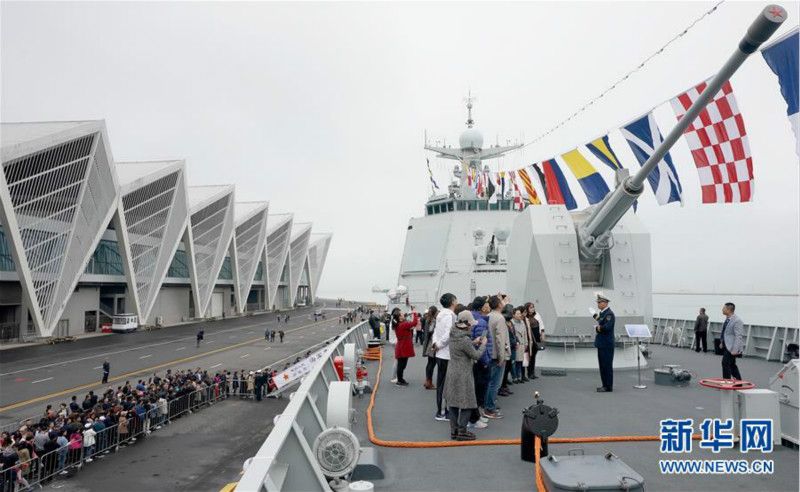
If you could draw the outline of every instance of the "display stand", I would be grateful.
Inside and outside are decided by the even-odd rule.
[[[625,327],[628,337],[636,340],[637,368],[638,384],[633,387],[637,389],[644,389],[648,386],[642,384],[641,377],[641,362],[640,339],[651,339],[651,333],[648,326],[643,324],[626,324]]]

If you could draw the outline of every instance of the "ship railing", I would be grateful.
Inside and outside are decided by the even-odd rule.
[[[347,331],[328,346],[324,355],[304,378],[296,391],[290,395],[290,401],[281,415],[276,417],[274,427],[254,457],[245,462],[245,471],[235,489],[238,492],[314,491],[329,491],[330,487],[311,451],[314,441],[326,427],[329,384],[339,380],[334,364],[334,357],[343,354],[345,344],[354,343],[357,349],[366,349],[370,330],[368,322],[362,322]]]
[[[770,361],[785,361],[788,344],[800,344],[800,329],[796,327],[753,324],[744,324],[744,347],[743,352],[744,356],[760,358]],[[694,347],[696,340],[696,336],[694,332],[694,320],[686,319],[653,317],[652,342],[663,345],[690,348]],[[722,321],[709,321],[707,331],[707,338],[708,346],[713,350],[715,339],[719,339],[722,329]]]

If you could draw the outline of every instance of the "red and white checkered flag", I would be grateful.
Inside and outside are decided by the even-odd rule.
[[[509,171],[508,174],[510,178],[513,188],[512,194],[513,200],[513,210],[523,210],[524,206],[522,201],[520,189],[519,189],[516,178],[516,171]]]
[[[684,133],[698,170],[702,191],[702,203],[727,203],[752,201],[754,188],[752,158],[743,119],[738,107],[730,82],[726,82],[720,91]],[[689,108],[707,86],[706,81],[671,100],[672,107],[678,119],[683,118]]]

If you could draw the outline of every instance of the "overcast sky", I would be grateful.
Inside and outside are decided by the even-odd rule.
[[[488,143],[530,139],[550,128],[634,67],[714,4],[703,2],[361,4],[357,3],[1,3],[1,116],[3,121],[105,119],[116,161],[186,158],[189,185],[233,183],[239,201],[269,200],[271,213],[294,212],[296,221],[313,221],[315,231],[335,233],[319,292],[323,296],[368,298],[372,285],[396,286],[408,218],[422,215],[429,191],[422,135],[455,143],[466,118],[463,99],[469,89],[477,96],[474,116]],[[652,232],[654,287],[656,292],[798,293],[798,157],[777,81],[760,55],[754,55],[731,80],[749,134],[755,169],[755,203],[702,206],[697,173],[683,138],[672,152],[687,204],[659,207],[648,187],[637,213]],[[627,168],[639,167],[616,128],[714,73],[736,46],[749,23],[766,3],[726,3],[643,69],[570,124],[522,151],[496,161],[493,167],[509,171],[566,152],[611,129],[611,145]],[[668,104],[655,110],[663,134],[676,122]],[[791,14],[778,36],[798,23],[798,2],[781,2]],[[430,158],[441,185],[453,163]],[[567,175],[580,206],[587,203],[576,181]],[[589,157],[610,184],[612,171]]]

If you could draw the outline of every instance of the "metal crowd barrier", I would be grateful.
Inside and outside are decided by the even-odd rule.
[[[216,384],[200,389],[166,402],[166,406],[157,404],[152,408],[143,414],[129,418],[124,422],[107,427],[96,433],[93,446],[83,446],[83,436],[77,443],[71,443],[49,452],[35,452],[36,456],[21,462],[11,469],[3,469],[0,473],[0,492],[16,492],[24,487],[43,486],[58,476],[80,471],[85,464],[106,456],[136,442],[161,428],[180,416],[200,410],[230,395],[230,385]],[[69,434],[65,439],[70,440]]]
[[[371,333],[367,322],[362,322],[348,330],[328,346],[325,354],[305,377],[282,414],[277,419],[275,426],[247,467],[236,487],[236,492],[311,491],[329,491],[329,486],[311,452],[311,447],[315,439],[326,427],[328,384],[339,379],[333,362],[335,357],[344,354],[344,343],[354,343],[358,349],[367,349],[365,334]]]

